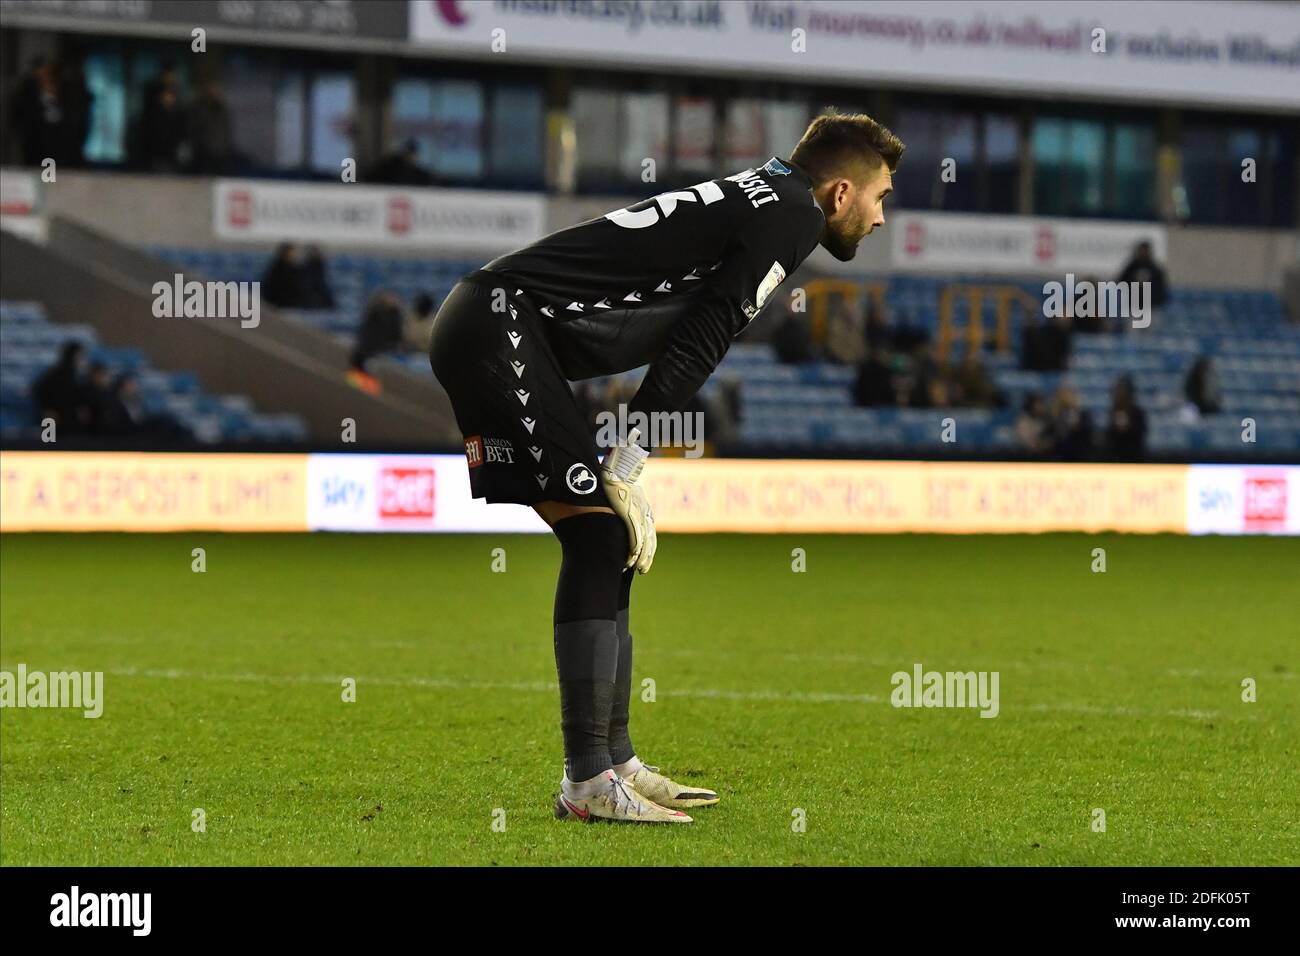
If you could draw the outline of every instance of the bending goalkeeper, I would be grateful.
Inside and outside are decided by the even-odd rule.
[[[464,277],[444,300],[433,325],[430,354],[433,371],[450,397],[464,441],[473,495],[490,503],[528,504],[548,523],[562,550],[553,617],[553,640],[559,683],[565,770],[554,809],[557,819],[690,823],[686,810],[719,802],[714,790],[682,785],[639,759],[628,732],[633,654],[628,612],[633,579],[653,566],[657,545],[652,506],[640,481],[647,455],[634,429],[599,463],[594,438],[568,382],[649,366],[627,412],[652,414],[680,410],[711,375],[734,339],[819,243],[842,262],[853,258],[859,242],[884,220],[883,205],[904,146],[892,133],[865,115],[825,114],[814,119],[788,159],[773,157],[762,166],[660,195],[551,234]]]

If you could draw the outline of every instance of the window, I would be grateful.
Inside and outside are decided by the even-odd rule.
[[[1117,124],[1114,128],[1114,191],[1115,207],[1119,213],[1137,219],[1156,219],[1155,209],[1157,140],[1155,127],[1132,124]]]
[[[259,53],[231,52],[226,59],[223,84],[232,121],[232,136],[236,149],[248,156],[254,166],[266,168],[298,168],[303,166],[305,149],[303,136],[305,105],[304,78],[302,71],[289,69],[277,71],[273,58]]]
[[[806,129],[809,119],[807,103],[800,101],[742,97],[728,100],[725,108],[723,161],[727,169],[737,171],[746,167],[758,165],[774,155],[788,158]]]
[[[543,135],[544,107],[542,92],[540,88],[512,86],[493,89],[491,100],[491,176],[497,184],[539,189],[543,184],[545,151]]]
[[[1034,213],[1042,215],[1109,217],[1128,219],[1151,219],[1155,217],[1157,139],[1154,118],[1148,120],[1050,116],[1036,118],[1031,139],[1035,165],[1034,186]]]
[[[1186,122],[1182,138],[1182,174],[1186,192],[1189,218],[1192,222],[1287,227],[1295,225],[1296,187],[1294,172],[1296,157],[1296,134],[1294,129],[1266,120],[1247,126],[1239,117],[1219,122],[1203,118]],[[1243,182],[1243,160],[1255,160],[1255,182]]]
[[[469,182],[479,181],[485,174],[484,142],[486,129],[485,96],[482,84],[471,80],[443,80],[408,78],[395,82],[393,90],[392,142],[385,145],[388,151],[396,150],[402,143],[412,140],[417,144],[417,162],[439,180]]]
[[[618,179],[640,182],[646,158],[655,160],[655,181],[661,180],[667,172],[663,167],[668,155],[668,98],[664,93],[648,92],[628,92],[620,94],[621,110],[621,124],[620,137],[622,144],[620,161],[616,174]]]
[[[599,89],[578,89],[573,92],[571,107],[576,134],[577,158],[577,172],[580,185],[607,185],[618,180],[620,170],[619,114],[619,96],[616,91]]]
[[[84,63],[84,72],[91,99],[90,121],[84,154],[86,161],[100,163],[121,163],[126,161],[127,102],[124,59],[120,51],[101,47],[87,54]]]
[[[714,143],[715,137],[714,104],[712,97],[696,96],[681,96],[676,99],[673,173],[675,177],[714,174]]]
[[[987,211],[994,207],[990,198],[989,117],[974,109],[955,110],[923,108],[901,109],[894,130],[907,146],[894,182],[899,204],[906,208],[964,211]],[[1011,183],[1002,182],[1002,188],[1014,200],[1014,162],[1017,138],[1015,126],[1000,119],[993,129],[996,153],[1005,179],[1008,150],[1012,169]],[[945,182],[944,168],[952,171]]]
[[[354,140],[354,86],[351,74],[337,73],[317,73],[311,80],[311,112],[310,116],[311,148],[310,165],[314,171],[338,176],[343,160],[356,155]]]

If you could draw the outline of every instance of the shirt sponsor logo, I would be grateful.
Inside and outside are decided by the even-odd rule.
[[[482,441],[482,451],[485,455],[485,463],[513,464],[513,445],[509,440],[501,438],[485,437]]]
[[[483,439],[479,436],[470,436],[465,439],[465,452],[469,468],[478,468],[483,464],[485,459]]]

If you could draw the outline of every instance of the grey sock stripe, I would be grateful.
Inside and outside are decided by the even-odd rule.
[[[616,621],[598,619],[567,622],[556,625],[554,629],[554,640],[557,671],[560,680],[590,680],[614,682],[616,678],[619,642]]]
[[[626,637],[629,632],[629,609],[625,608],[617,611],[617,632],[620,638]]]

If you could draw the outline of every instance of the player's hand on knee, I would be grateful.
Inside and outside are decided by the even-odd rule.
[[[623,521],[628,531],[629,543],[629,556],[624,568],[636,567],[641,574],[649,570],[657,544],[652,511],[643,487],[637,483],[649,453],[638,445],[639,429],[633,428],[626,442],[615,447],[605,457],[599,472],[601,484],[615,512]]]

